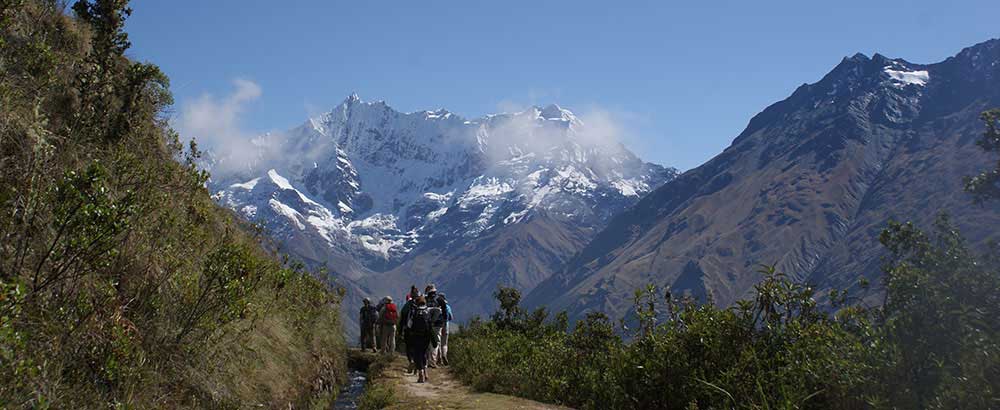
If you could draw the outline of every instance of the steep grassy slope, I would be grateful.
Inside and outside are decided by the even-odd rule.
[[[133,62],[123,56],[130,45],[122,27],[130,12],[123,1],[77,2],[69,12],[55,1],[33,0],[0,1],[0,309],[0,408],[232,408],[262,405],[274,408],[321,406],[344,370],[344,343],[336,309],[339,297],[305,272],[265,251],[254,231],[212,203],[204,186],[207,176],[193,165],[199,154],[193,146],[185,150],[161,114],[172,102],[166,77],[153,65]]]

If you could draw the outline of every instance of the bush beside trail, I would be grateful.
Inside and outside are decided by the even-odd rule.
[[[208,175],[198,169],[199,153],[195,145],[183,146],[163,115],[172,103],[166,76],[154,65],[130,60],[124,55],[130,44],[122,26],[130,13],[124,0],[77,1],[69,11],[55,0],[0,0],[0,345],[0,408],[233,408],[259,404],[271,407],[322,406],[344,373],[346,350],[336,309],[340,297],[297,265],[283,261],[263,246],[260,232],[215,205],[204,186]]]

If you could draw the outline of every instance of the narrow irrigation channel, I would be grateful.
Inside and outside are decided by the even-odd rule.
[[[351,410],[358,409],[358,405],[368,383],[368,368],[375,359],[374,354],[362,352],[351,348],[348,355],[348,383],[342,387],[332,408],[334,410]]]
[[[348,374],[349,380],[348,384],[341,389],[333,406],[333,410],[352,410],[358,408],[358,403],[362,395],[367,384],[367,376],[365,371],[351,369]]]

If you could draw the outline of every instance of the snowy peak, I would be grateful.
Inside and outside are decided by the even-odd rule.
[[[873,87],[884,86],[896,88],[903,88],[907,86],[926,86],[931,77],[925,66],[910,63],[902,59],[893,59],[878,53],[869,58],[860,52],[850,57],[845,57],[826,77],[810,87],[823,89],[826,94],[833,94],[845,90],[851,91],[860,90],[864,93]]]
[[[824,115],[832,119],[843,114],[864,121],[872,120],[891,127],[901,126],[918,120],[928,108],[925,103],[936,100],[933,95],[948,91],[950,81],[964,76],[952,74],[946,63],[928,64],[915,64],[899,58],[892,58],[876,53],[870,58],[861,53],[845,58],[819,81],[801,86],[788,98],[770,106],[752,119],[746,129],[735,140],[734,145],[749,140],[749,136],[772,126],[787,124],[790,118],[803,118],[806,113]],[[781,146],[786,142],[768,141],[766,143]],[[845,133],[862,131],[844,129]]]
[[[898,58],[892,58],[876,53],[870,58],[861,53],[845,58],[825,78],[810,87],[823,86],[844,86],[858,88],[884,87],[888,89],[902,92],[921,93],[921,89],[934,87],[938,77],[946,78],[951,85],[966,83],[981,83],[989,81],[1000,73],[1000,39],[992,39],[963,49],[956,55],[938,63],[930,64],[917,64]]]
[[[1000,39],[992,39],[967,48],[941,62],[930,64],[918,64],[899,58],[892,58],[876,53],[870,58],[860,53],[844,58],[841,63],[819,82],[805,87],[818,95],[827,94],[863,98],[867,95],[874,95],[882,99],[904,99],[909,101],[895,101],[899,104],[926,108],[922,102],[936,100],[930,93],[941,93],[954,96],[963,94],[977,87],[985,86],[1000,75]],[[921,110],[911,110],[911,114],[916,114]]]
[[[538,112],[539,117],[546,120],[554,120],[572,122],[576,122],[577,120],[573,113],[568,110],[566,110],[555,104],[551,104],[541,108],[534,107]]]
[[[261,219],[279,232],[306,233],[312,259],[321,260],[322,249],[335,249],[355,255],[367,267],[375,270],[398,263],[429,241],[437,244],[460,243],[465,238],[476,238],[486,232],[525,221],[538,212],[585,227],[599,228],[616,213],[675,175],[677,171],[644,162],[599,129],[589,128],[570,111],[553,104],[516,113],[492,115],[470,121],[444,109],[400,113],[383,102],[366,102],[354,93],[329,112],[313,117],[295,129],[261,138],[260,150],[268,152],[252,167],[230,167],[248,171],[214,177],[210,187],[219,201],[250,219]],[[255,175],[253,170],[267,170]]]

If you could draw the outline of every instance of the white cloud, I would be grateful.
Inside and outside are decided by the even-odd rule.
[[[585,130],[580,133],[580,138],[585,145],[609,146],[614,147],[618,145],[625,137],[625,133],[624,128],[619,120],[614,114],[609,111],[599,107],[593,106],[578,117],[586,126]]]
[[[517,114],[508,117],[503,121],[494,121],[490,134],[491,144],[489,153],[494,161],[502,161],[512,155],[511,148],[523,152],[532,152],[543,154],[554,149],[566,148],[570,144],[575,143],[584,149],[596,149],[617,150],[620,144],[626,137],[625,129],[617,117],[609,111],[596,106],[589,107],[585,112],[573,114],[579,122],[572,125],[572,131],[567,132],[562,123],[539,122],[532,113],[533,108],[509,101],[503,101],[497,105],[504,112]]]
[[[174,126],[185,140],[195,139],[202,148],[211,151],[219,158],[225,158],[224,164],[249,164],[259,155],[257,147],[250,143],[255,135],[241,128],[242,117],[248,105],[259,99],[262,94],[261,86],[250,80],[238,78],[233,80],[234,89],[231,94],[223,98],[217,98],[211,94],[206,93],[192,101],[183,103],[179,115],[174,122]]]

